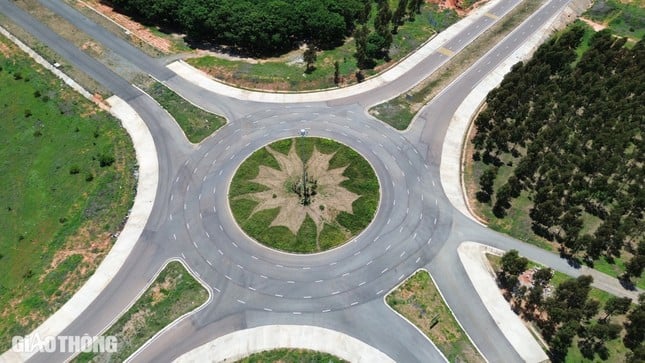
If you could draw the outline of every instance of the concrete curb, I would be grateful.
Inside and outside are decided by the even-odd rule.
[[[483,303],[498,327],[512,346],[525,362],[535,363],[548,361],[549,357],[544,351],[518,316],[511,310],[510,306],[500,293],[484,254],[489,253],[501,256],[505,251],[478,243],[466,241],[460,244],[458,251],[459,258],[470,280]]]
[[[447,131],[441,153],[440,176],[442,187],[452,205],[463,214],[479,224],[485,225],[472,215],[471,211],[467,204],[462,181],[463,164],[462,153],[470,124],[484,102],[488,93],[499,85],[506,74],[510,72],[512,66],[520,61],[530,58],[535,51],[562,23],[561,18],[565,20],[574,20],[577,15],[576,10],[571,10],[571,4],[565,7],[547,23],[542,26],[533,36],[516,50],[495,69],[488,74],[467,96],[454,114]],[[517,30],[513,30],[507,37],[511,35]],[[495,47],[488,52],[495,52]],[[476,67],[478,61],[472,67]]]
[[[307,349],[329,353],[351,362],[365,363],[380,362],[395,362],[391,358],[375,348],[357,339],[343,333],[328,329],[314,326],[286,325],[269,325],[237,331],[220,337],[178,357],[174,362],[179,363],[192,363],[208,361],[213,362],[235,361],[257,352],[279,348],[294,348]]]
[[[201,88],[216,93],[239,99],[259,102],[278,103],[320,102],[343,98],[373,90],[391,82],[407,72],[422,60],[433,53],[465,28],[484,15],[500,1],[492,0],[486,4],[476,9],[468,16],[438,34],[414,52],[384,72],[361,83],[346,87],[328,90],[298,93],[271,93],[237,88],[217,81],[205,73],[180,60],[171,63],[166,67],[181,77]],[[418,83],[425,77],[419,77]]]
[[[131,138],[134,146],[139,167],[139,176],[135,200],[126,224],[114,245],[108,254],[85,284],[57,311],[42,324],[28,335],[32,336],[56,336],[83,312],[110,282],[119,270],[129,255],[144,229],[152,209],[156,194],[158,183],[158,161],[156,149],[151,135],[146,125],[133,108],[120,98],[113,96],[107,99],[107,103],[111,105],[110,113],[119,119]],[[34,353],[19,353],[13,350],[8,350],[0,356],[0,361],[9,362],[21,362],[30,358]]]

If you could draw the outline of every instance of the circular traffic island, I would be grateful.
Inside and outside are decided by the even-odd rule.
[[[302,137],[277,141],[256,151],[241,164],[234,176],[229,189],[229,202],[234,217],[245,233],[263,245],[286,252],[299,253],[315,253],[331,249],[343,244],[368,226],[375,214],[379,200],[379,186],[377,177],[371,166],[359,153],[344,145],[328,139],[309,137]]]

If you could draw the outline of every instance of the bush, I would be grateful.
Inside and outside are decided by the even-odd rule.
[[[101,154],[99,157],[100,168],[101,167],[111,166],[114,162],[115,160],[113,156],[111,155],[105,154]]]
[[[70,168],[69,172],[72,176],[73,175],[79,174],[80,170],[79,166],[75,165],[72,165]]]

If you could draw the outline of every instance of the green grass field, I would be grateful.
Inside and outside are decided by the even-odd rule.
[[[334,83],[334,62],[339,62],[339,73],[341,77],[341,85],[349,85],[357,82],[354,73],[358,70],[354,56],[355,50],[355,43],[351,38],[343,45],[331,50],[326,50],[318,52],[313,72],[305,73],[305,63],[290,62],[283,59],[263,61],[255,64],[243,61],[235,61],[209,56],[187,59],[188,63],[207,72],[217,79],[246,88],[289,91],[299,91],[325,89],[338,86]],[[414,21],[406,21],[394,36],[392,45],[390,49],[390,61],[386,63],[382,60],[378,61],[374,70],[365,70],[364,74],[368,76],[372,75],[403,58],[434,35],[459,19],[455,12],[446,10],[441,11],[434,5],[423,3],[422,14],[415,16]],[[395,9],[398,1],[390,1],[391,8]]]
[[[375,174],[368,162],[354,150],[331,140],[318,138],[307,138],[304,145],[296,144],[300,154],[306,162],[311,157],[314,147],[323,154],[335,153],[329,164],[329,170],[341,167],[348,166],[343,175],[350,178],[339,184],[349,191],[361,196],[352,203],[353,214],[342,211],[336,217],[335,221],[327,221],[317,237],[317,227],[308,214],[295,236],[286,226],[269,226],[279,213],[280,208],[266,209],[251,214],[258,202],[244,195],[267,190],[266,186],[250,181],[258,176],[260,164],[279,169],[276,159],[264,148],[253,153],[239,168],[233,178],[229,192],[229,197],[232,213],[244,231],[257,240],[273,248],[298,253],[308,253],[326,250],[337,246],[348,240],[348,235],[356,235],[368,225],[374,216],[379,200],[379,185]],[[286,155],[291,147],[293,139],[286,139],[270,144],[271,149]]]
[[[437,346],[450,362],[484,362],[483,358],[458,324],[433,282],[428,272],[419,270],[402,285],[387,296],[386,300],[389,306],[398,312],[415,325]],[[438,322],[433,325],[433,320],[437,316]]]
[[[153,82],[150,86],[146,87],[146,92],[158,102],[167,112],[171,114],[183,130],[190,142],[194,143],[198,143],[210,135],[225,124],[226,120],[221,116],[210,113],[192,104],[159,82]]]
[[[302,349],[276,349],[253,354],[243,359],[237,361],[236,363],[272,363],[276,362],[285,363],[341,363],[346,361],[330,354]]]
[[[129,310],[112,326],[102,335],[107,336],[117,336],[117,353],[81,353],[76,357],[75,362],[122,362],[133,353],[155,334],[173,321],[203,304],[208,298],[208,293],[179,262],[173,261],[164,268],[152,284]]]
[[[121,230],[134,197],[136,162],[130,139],[118,121],[70,89],[50,73],[39,66],[5,38],[0,38],[0,103],[2,107],[2,121],[0,125],[0,190],[0,291],[0,350],[8,350],[12,336],[27,334],[62,305],[92,273],[113,244],[114,234]]]
[[[608,26],[612,33],[622,37],[627,37],[638,40],[642,39],[645,34],[645,2],[641,0],[622,1],[616,0],[596,0],[593,5],[583,16],[587,17],[592,20]]]

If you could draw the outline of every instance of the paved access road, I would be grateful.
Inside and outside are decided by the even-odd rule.
[[[61,0],[41,2],[136,67],[162,81],[192,102],[228,117],[229,123],[199,145],[190,144],[174,121],[154,101],[112,71],[30,17],[7,0],[0,0],[0,11],[127,102],[137,111],[150,129],[158,151],[160,178],[154,209],[145,230],[122,269],[84,313],[63,331],[63,335],[99,334],[127,307],[168,258],[182,258],[212,290],[213,298],[207,307],[165,332],[133,358],[138,361],[168,361],[212,339],[240,329],[269,324],[310,324],[342,331],[380,349],[395,360],[403,362],[443,361],[441,354],[421,333],[389,310],[382,300],[387,292],[420,267],[429,269],[460,322],[490,362],[519,361],[518,357],[483,306],[459,262],[456,249],[461,240],[477,241],[505,249],[515,248],[528,257],[574,276],[580,274],[557,256],[482,227],[456,211],[444,196],[439,177],[439,160],[446,129],[454,111],[471,89],[492,69],[569,2],[565,0],[552,0],[426,106],[409,130],[400,133],[366,114],[368,106],[402,93],[428,75],[516,5],[520,0],[501,0],[483,16],[422,61],[382,87],[367,92],[340,97],[332,95],[315,102],[257,102],[203,90],[171,72],[161,60],[151,58],[84,17]],[[308,129],[311,136],[328,137],[353,147],[372,163],[381,184],[381,205],[373,223],[353,241],[336,250],[308,256],[286,254],[262,247],[244,235],[228,210],[227,187],[238,165],[255,150],[275,140],[295,136],[302,127]],[[35,355],[31,361],[63,361],[69,354]]]

